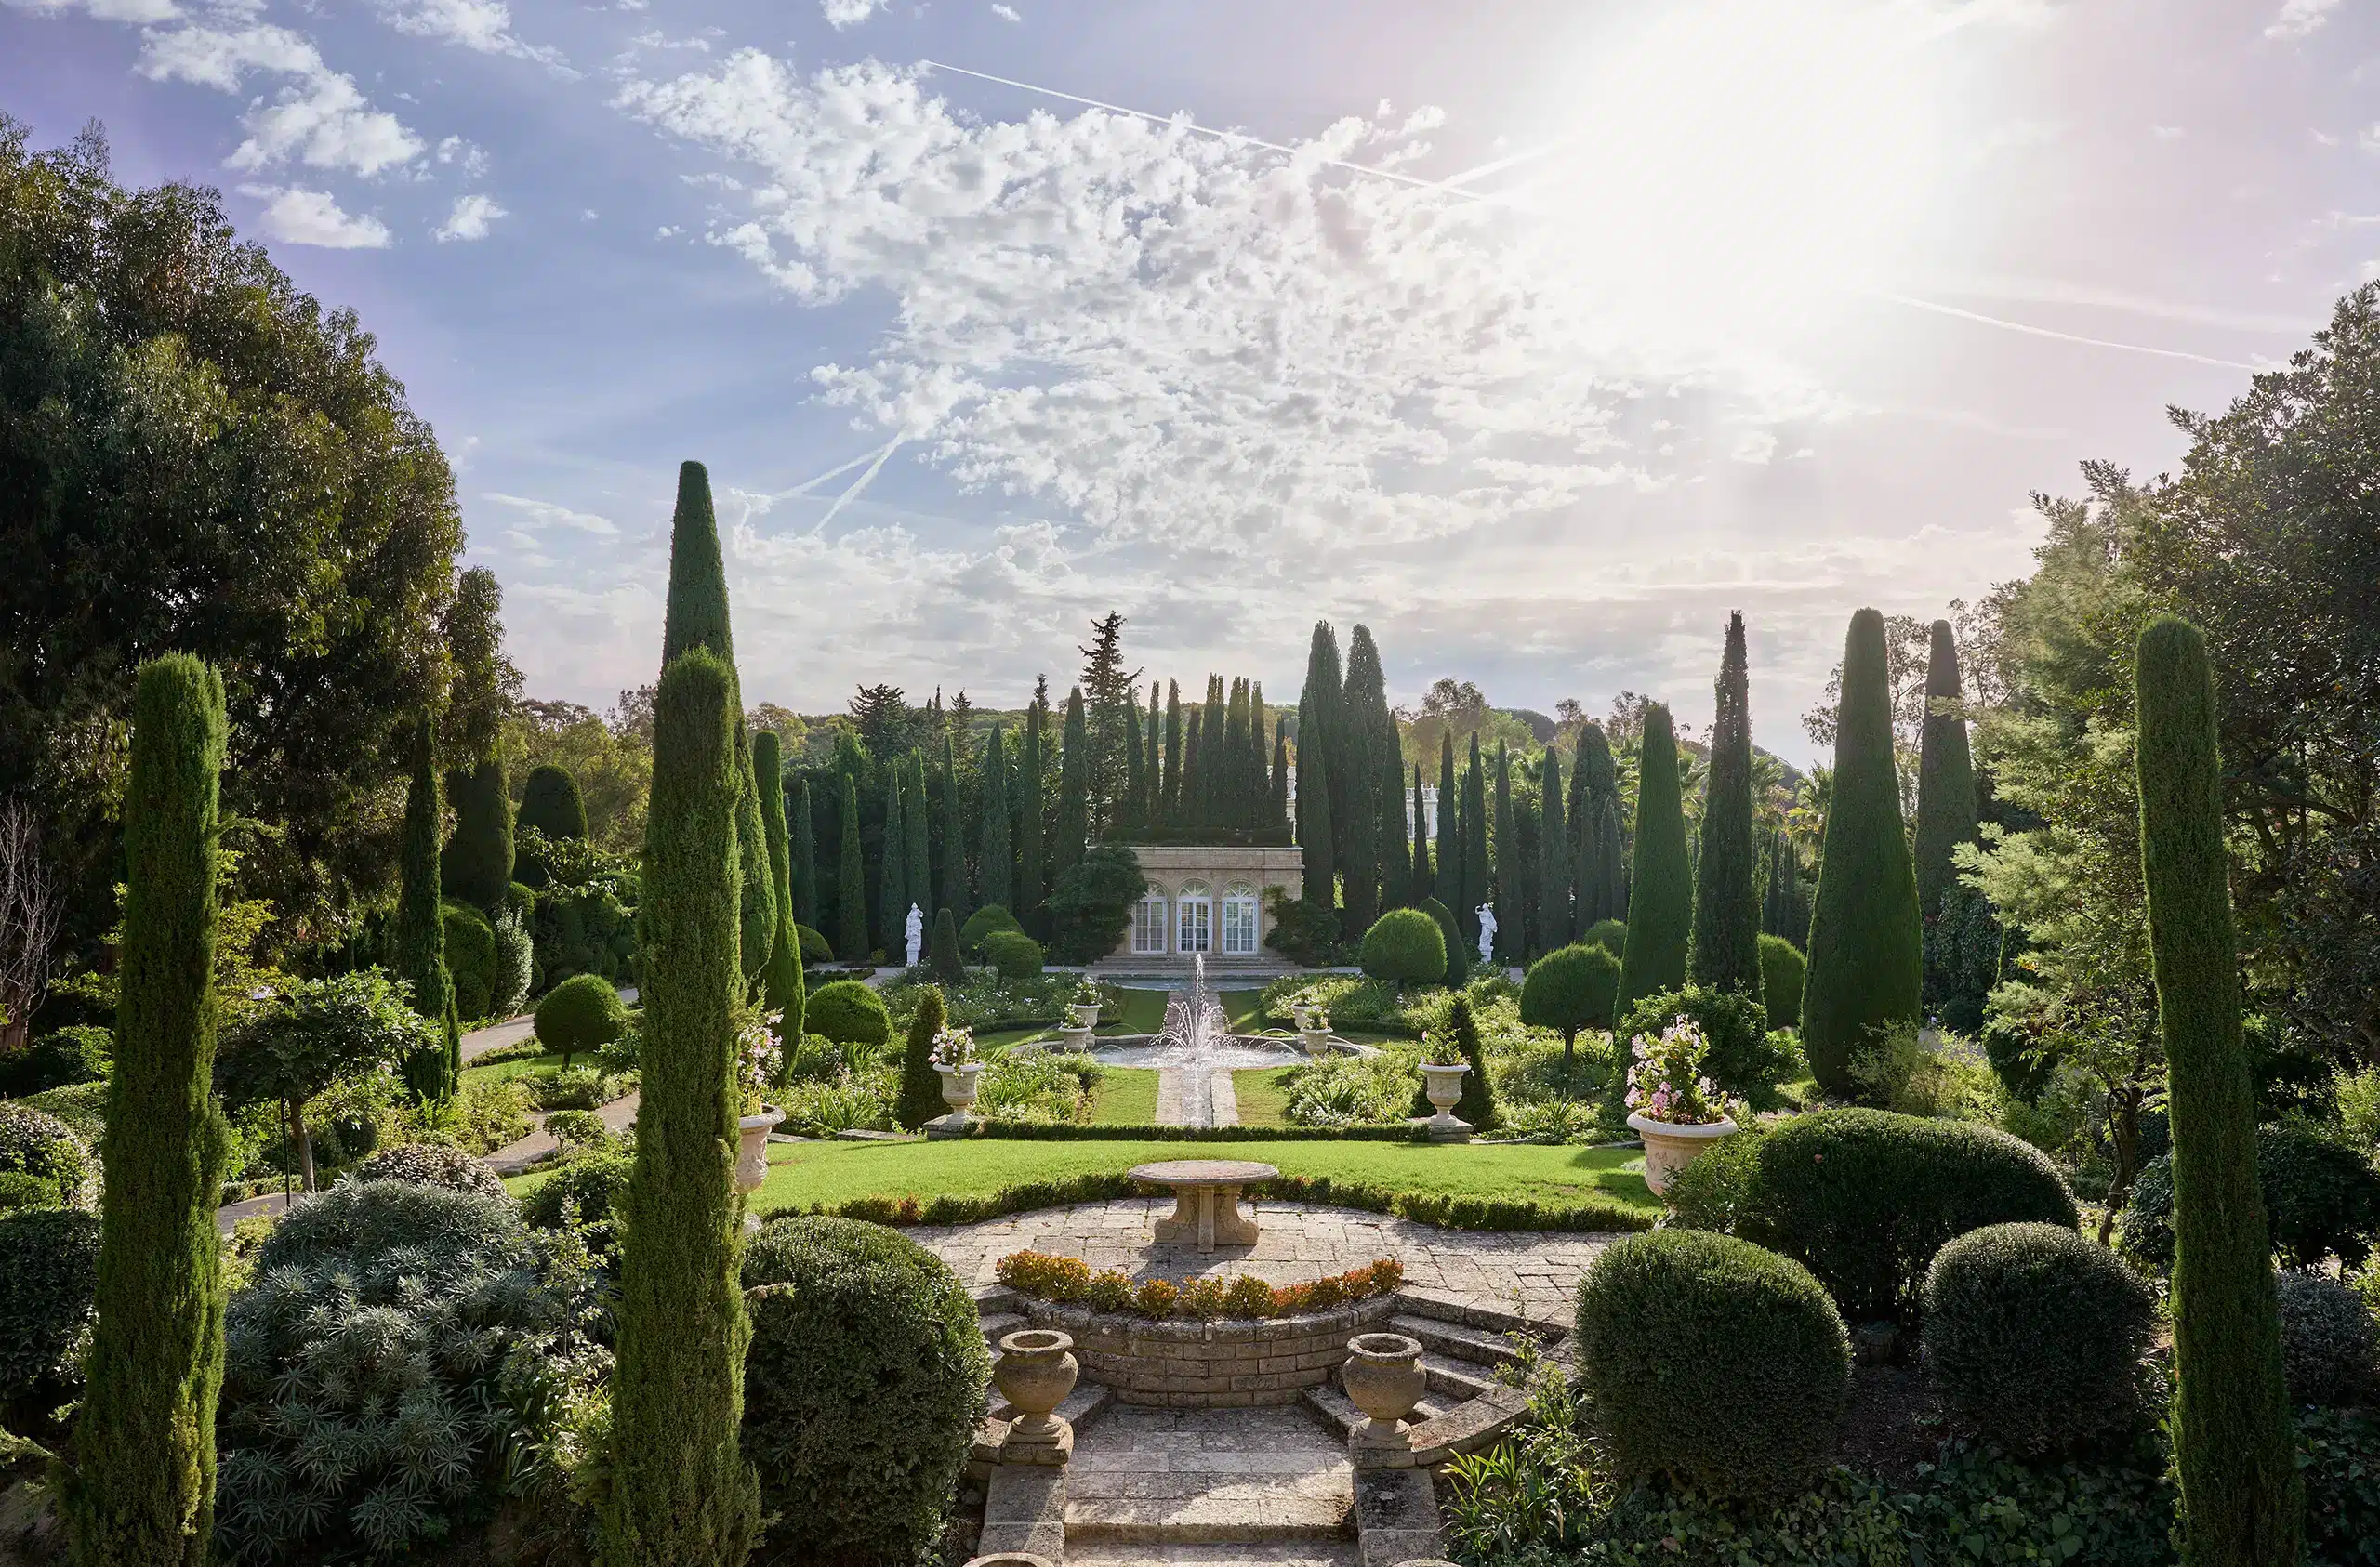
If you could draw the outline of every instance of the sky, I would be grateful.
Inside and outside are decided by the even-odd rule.
[[[2167,408],[2217,411],[2307,342],[2338,296],[2380,273],[2380,7],[2332,0],[615,0],[608,7],[473,0],[0,0],[0,104],[46,147],[99,120],[125,182],[205,182],[303,289],[358,312],[453,462],[471,562],[494,568],[528,692],[602,706],[654,676],[677,465],[704,460],[718,494],[746,697],[816,714],[879,680],[1014,707],[1043,671],[1063,690],[1093,617],[1120,610],[1130,661],[1195,687],[1218,670],[1294,701],[1314,621],[1372,627],[1397,702],[1451,673],[1513,707],[1646,691],[1706,725],[1726,612],[1747,615],[1755,741],[1797,763],[1824,759],[1802,729],[1859,606],[1929,619],[2029,569],[2036,492],[2076,494],[2084,458],[2157,475],[2184,453]]]

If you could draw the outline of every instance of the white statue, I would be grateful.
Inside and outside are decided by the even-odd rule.
[[[1478,949],[1480,964],[1485,965],[1492,964],[1492,952],[1498,923],[1490,904],[1483,903],[1475,910],[1479,927]]]
[[[924,920],[920,908],[913,902],[908,912],[906,924],[906,963],[911,968],[919,965],[923,939]]]

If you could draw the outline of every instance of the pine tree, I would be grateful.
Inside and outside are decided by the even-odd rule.
[[[1432,865],[1424,789],[1420,765],[1416,762],[1412,767],[1411,832],[1412,836],[1411,884],[1416,894],[1415,906],[1434,898],[1435,878]]]
[[[1879,1029],[1921,1021],[1921,938],[1912,863],[1904,829],[1894,753],[1884,626],[1881,613],[1865,608],[1854,614],[1847,636],[1837,723],[1832,803],[1828,814],[1807,955],[1802,1020],[1805,1048],[1815,1080],[1829,1093],[1848,1098],[1857,1087],[1850,1070],[1856,1054],[1871,1045]]]
[[[1084,841],[1117,825],[1128,784],[1125,723],[1127,713],[1135,707],[1139,669],[1124,669],[1120,633],[1126,622],[1121,613],[1113,612],[1092,624],[1093,644],[1077,649],[1085,659],[1079,688],[1086,701],[1090,750],[1085,778],[1088,806]]]
[[[1165,721],[1165,755],[1162,802],[1162,812],[1169,833],[1179,836],[1186,831],[1185,805],[1183,791],[1184,729],[1178,682],[1168,679]]]
[[[1302,718],[1299,772],[1298,832],[1302,856],[1302,901],[1317,912],[1329,913],[1335,911],[1337,891],[1329,781],[1327,763],[1320,753],[1310,756],[1305,752]]]
[[[445,962],[440,888],[438,835],[443,804],[434,760],[437,741],[434,721],[425,716],[415,724],[411,739],[413,770],[404,814],[397,931],[399,977],[411,983],[414,1008],[441,1028],[443,1040],[436,1050],[424,1050],[404,1064],[404,1074],[416,1096],[424,1101],[444,1101],[456,1091],[460,1075],[460,1034],[451,975]]]
[[[1957,845],[1979,839],[1975,778],[1964,715],[1955,708],[1963,694],[1955,644],[1949,621],[1933,622],[1925,690],[1928,708],[1922,731],[1918,797],[1913,847],[1914,870],[1921,917],[1930,922],[1941,913],[1944,893],[1957,881],[1951,852]]]
[[[865,887],[859,810],[855,780],[848,770],[840,774],[839,832],[840,856],[837,893],[837,952],[846,962],[866,963],[870,952]]]
[[[1436,801],[1435,837],[1438,863],[1435,881],[1436,900],[1451,913],[1462,896],[1462,839],[1461,830],[1460,797],[1455,773],[1450,732],[1442,733],[1440,779]]]
[[[805,776],[797,779],[790,810],[791,863],[795,914],[799,923],[814,930],[819,929],[819,887],[815,844],[816,837],[810,780]]]
[[[1012,909],[1012,863],[1006,747],[1002,726],[997,720],[986,742],[982,766],[983,791],[982,838],[978,868],[982,902]],[[1137,754],[1137,735],[1133,753]]]
[[[1540,822],[1538,875],[1539,890],[1535,954],[1551,951],[1569,942],[1571,885],[1576,864],[1575,851],[1567,826],[1564,784],[1557,747],[1549,744],[1543,757],[1540,788]]]
[[[441,854],[441,878],[445,893],[484,912],[502,907],[513,878],[514,851],[512,810],[500,759],[491,752],[469,770],[456,770],[446,776],[448,797],[456,816],[456,829]]]
[[[908,904],[922,908],[933,901],[932,868],[932,827],[924,753],[913,748],[903,766],[904,876]],[[906,907],[901,914],[901,942],[898,949],[906,955]]]
[[[1043,747],[1047,716],[1043,704],[1038,700],[1028,705],[1018,797],[1018,878],[1014,892],[1018,904],[1012,911],[1028,933],[1044,937],[1048,930],[1041,918],[1046,892],[1043,850]]]
[[[778,907],[769,961],[762,973],[764,1003],[769,1010],[781,1014],[776,1033],[781,1048],[788,1051],[800,1041],[804,990],[799,941],[795,932],[790,875],[790,849],[782,788],[781,738],[774,731],[762,731],[751,736],[752,758],[764,826],[766,849]]]
[[[888,761],[883,766],[883,825],[879,858],[876,943],[889,955],[904,951],[906,939],[906,912],[912,895],[906,886],[905,866],[906,836],[904,822],[904,788],[898,765]]]
[[[758,1528],[758,1479],[738,1452],[743,1366],[749,1331],[738,1279],[743,1205],[731,1181],[736,1132],[736,1015],[747,966],[739,958],[741,886],[736,828],[749,754],[735,743],[742,729],[732,666],[707,647],[693,648],[665,668],[655,695],[653,784],[641,886],[642,1092],[627,1205],[639,1220],[625,1230],[617,1270],[610,1484],[603,1502],[601,1555],[609,1567],[734,1567],[744,1561]],[[846,836],[846,863],[857,858],[856,825]]]
[[[2168,1063],[2175,1258],[2171,1283],[2176,1389],[2171,1423],[2186,1525],[2181,1560],[2192,1567],[2292,1567],[2301,1560],[2304,1503],[2284,1381],[2269,1237],[2256,1167],[2256,1114],[2242,1036],[2237,947],[2228,883],[2215,693],[2203,638],[2188,622],[2161,614],[2140,633],[2136,652],[2137,771],[2144,878],[2161,1028]],[[1819,915],[1829,914],[1822,869]]]
[[[940,785],[943,854],[940,906],[951,910],[955,918],[962,921],[972,913],[966,854],[966,840],[962,824],[962,803],[956,763],[955,739],[947,730],[944,734]]]
[[[1684,983],[1691,929],[1691,884],[1672,717],[1664,704],[1647,706],[1640,748],[1635,865],[1627,917],[1627,932],[1615,1016],[1623,1016],[1634,1001]]]
[[[219,778],[227,742],[222,683],[214,669],[186,654],[169,654],[144,665],[138,675],[124,828],[126,868],[113,1068],[106,1088],[109,1125],[125,1130],[107,1140],[94,1334],[83,1361],[87,1382],[60,1497],[76,1560],[99,1567],[203,1567],[211,1560],[217,1454],[214,1427],[224,1357],[224,1296],[216,1218],[229,1135],[210,1089],[217,1021],[210,982],[215,965]]]
[[[1479,930],[1477,908],[1489,902],[1492,863],[1488,840],[1489,822],[1487,807],[1486,780],[1477,731],[1472,733],[1462,797],[1463,902],[1455,912],[1464,926],[1466,940],[1475,944]]]
[[[1753,810],[1746,639],[1741,613],[1730,612],[1721,669],[1714,687],[1715,704],[1697,877],[1687,976],[1693,984],[1741,993],[1757,1000],[1762,994],[1754,881]]]
[[[1070,691],[1065,712],[1061,759],[1060,793],[1052,856],[1052,888],[1080,861],[1089,843],[1091,829],[1089,733],[1082,692],[1078,687]]]

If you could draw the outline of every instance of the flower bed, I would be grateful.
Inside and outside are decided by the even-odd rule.
[[[1388,1258],[1340,1275],[1281,1286],[1250,1274],[1226,1281],[1208,1275],[1177,1285],[1161,1278],[1132,1279],[1120,1271],[1107,1271],[1094,1275],[1081,1258],[1023,1250],[999,1258],[995,1267],[998,1281],[1021,1295],[1062,1304],[1081,1304],[1095,1311],[1130,1314],[1152,1320],[1182,1318],[1204,1321],[1276,1319],[1333,1310],[1346,1304],[1393,1295],[1403,1284],[1402,1263]]]

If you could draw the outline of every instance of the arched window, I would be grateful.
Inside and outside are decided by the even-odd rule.
[[[1131,937],[1131,951],[1136,955],[1161,955],[1168,951],[1167,928],[1167,898],[1162,889],[1151,883],[1143,900],[1134,905]]]
[[[1222,951],[1224,955],[1255,955],[1259,947],[1259,904],[1252,887],[1243,884],[1235,884],[1225,888],[1222,914]]]
[[[1204,883],[1184,884],[1176,901],[1176,951],[1183,955],[1212,951],[1213,930],[1212,901]]]

